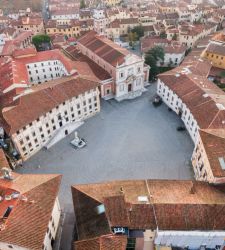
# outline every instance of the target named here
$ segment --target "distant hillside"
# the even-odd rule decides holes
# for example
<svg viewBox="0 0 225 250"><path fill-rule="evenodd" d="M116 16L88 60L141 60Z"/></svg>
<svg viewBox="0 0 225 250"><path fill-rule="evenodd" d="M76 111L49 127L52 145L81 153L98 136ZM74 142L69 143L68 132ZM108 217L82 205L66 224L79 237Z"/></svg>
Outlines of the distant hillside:
<svg viewBox="0 0 225 250"><path fill-rule="evenodd" d="M37 12L37 11L41 11L42 5L42 0L0 0L0 7L5 13L9 13L7 12L13 10L25 9L29 7L34 11Z"/></svg>

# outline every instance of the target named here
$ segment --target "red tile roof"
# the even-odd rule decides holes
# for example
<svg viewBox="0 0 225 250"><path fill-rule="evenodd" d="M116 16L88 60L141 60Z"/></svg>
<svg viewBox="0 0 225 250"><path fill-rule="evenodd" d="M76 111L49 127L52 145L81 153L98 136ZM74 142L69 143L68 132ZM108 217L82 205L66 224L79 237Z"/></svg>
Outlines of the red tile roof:
<svg viewBox="0 0 225 250"><path fill-rule="evenodd" d="M96 63L88 58L88 57L84 55L78 50L76 46L72 46L72 45L66 48L65 47L65 52L71 56L73 58L74 62L74 66L76 70L77 70L79 74L87 77L91 77L93 79L97 81L102 81L106 80L111 79L111 77L109 73L102 68Z"/></svg>
<svg viewBox="0 0 225 250"><path fill-rule="evenodd" d="M12 22L12 25L16 26L21 25L39 25L43 24L43 20L42 17L21 17L21 18Z"/></svg>
<svg viewBox="0 0 225 250"><path fill-rule="evenodd" d="M7 160L4 152L2 148L0 148L0 169L4 168L6 168L4 167L9 168L9 164Z"/></svg>
<svg viewBox="0 0 225 250"><path fill-rule="evenodd" d="M185 53L185 52L187 48L186 46L182 45L177 42L170 41L166 39L155 36L156 37L145 37L142 39L141 40L141 51L145 53L151 49L156 46L161 46L164 50L165 53L176 54L178 54Z"/></svg>
<svg viewBox="0 0 225 250"><path fill-rule="evenodd" d="M75 213L77 217L78 236L80 240L89 239L100 234L102 230L110 230L114 227L127 227L130 229L137 229L142 230L149 229L154 230L158 227L159 230L224 230L225 213L223 208L225 204L225 192L216 186L211 186L205 182L191 181L165 180L130 180L128 181L116 181L97 184L76 185L72 187L72 191ZM96 213L96 209L100 204L104 204L105 213L100 214ZM146 197L146 202L140 201L140 197ZM84 227L85 221L89 224ZM101 230L97 225L102 225ZM91 236L87 231L92 231Z"/></svg>
<svg viewBox="0 0 225 250"><path fill-rule="evenodd" d="M192 66L183 65L171 71L159 75L159 79L164 83L175 93L176 93L187 106L193 115L200 129L225 129L225 107L225 95L223 91L218 88L215 84L207 80L206 77L201 76L201 70L190 67Z"/></svg>
<svg viewBox="0 0 225 250"><path fill-rule="evenodd" d="M100 57L108 63L115 67L116 67L117 64L120 65L125 62L124 61L124 57L131 53L127 50L114 43L108 39L104 37L100 36L94 31L90 31L78 40L78 44L80 44L84 46L88 49L90 50Z"/></svg>
<svg viewBox="0 0 225 250"><path fill-rule="evenodd" d="M225 56L225 44L218 44L210 43L206 49L205 51L206 53L210 53L222 56Z"/></svg>
<svg viewBox="0 0 225 250"><path fill-rule="evenodd" d="M167 45L171 42L169 40L162 38L161 38L157 36L148 36L150 37L145 37L141 39L141 48L142 52L146 52L152 48L156 46L162 46Z"/></svg>
<svg viewBox="0 0 225 250"><path fill-rule="evenodd" d="M107 235L105 235L98 237L86 240L78 241L75 242L74 246L74 250L126 250L127 241L127 237L125 236L119 236L111 234Z"/></svg>
<svg viewBox="0 0 225 250"><path fill-rule="evenodd" d="M79 95L80 94L95 88L100 84L95 81L89 80L83 77L73 77L66 77L43 84L32 88L33 92L23 95L11 104L10 107L7 107L2 110L2 115L4 120L5 128L6 132L11 135L39 117L44 114L48 112L58 105L71 98ZM32 110L30 106L32 102Z"/></svg>
<svg viewBox="0 0 225 250"><path fill-rule="evenodd" d="M19 194L19 197L11 200L14 206L9 216L5 222L5 228L0 231L0 241L26 248L34 250L40 250L42 247L55 202L58 193L61 180L61 175L22 175L13 173L14 180L13 181L2 179L0 181L0 190L7 190L8 193L12 194L13 190ZM23 197L27 197L27 201L23 201ZM1 202L0 207L3 206Z"/></svg>
<svg viewBox="0 0 225 250"><path fill-rule="evenodd" d="M219 161L220 157L225 160L225 130L218 130L220 131L214 130L200 130L200 137L209 162L214 177L225 177L225 169L222 169L222 167Z"/></svg>
<svg viewBox="0 0 225 250"><path fill-rule="evenodd" d="M38 52L33 48L27 48L25 49L15 50L12 57L8 57L8 61L1 62L0 73L0 92L3 91L9 87L14 84L22 84L26 87L30 83L28 74L26 66L28 64L34 63L51 60L58 60L62 62L69 74L74 73L75 71L73 62L68 58L58 49L47 51Z"/></svg>

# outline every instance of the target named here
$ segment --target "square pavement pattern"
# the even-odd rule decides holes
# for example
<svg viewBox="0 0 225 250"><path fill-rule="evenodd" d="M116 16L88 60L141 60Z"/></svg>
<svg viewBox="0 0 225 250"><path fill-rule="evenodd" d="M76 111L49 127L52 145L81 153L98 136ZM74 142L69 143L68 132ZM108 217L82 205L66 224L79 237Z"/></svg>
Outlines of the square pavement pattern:
<svg viewBox="0 0 225 250"><path fill-rule="evenodd" d="M192 169L190 164L191 156L194 146L187 132L179 132L175 129L181 124L181 120L175 113L168 111L168 109L164 104L156 108L152 105L151 101L156 91L156 86L152 85L148 89L141 97L119 103L113 100L101 102L101 113L89 119L78 130L79 135L87 141L87 145L85 148L76 150L70 145L70 141L75 137L73 133L58 143L48 150L43 149L34 156L30 158L18 172L23 173L52 173L63 174L60 195L61 206L68 215L72 213L71 185L86 183L93 183L112 180L127 179L150 179L154 178L165 179L193 179Z"/></svg>

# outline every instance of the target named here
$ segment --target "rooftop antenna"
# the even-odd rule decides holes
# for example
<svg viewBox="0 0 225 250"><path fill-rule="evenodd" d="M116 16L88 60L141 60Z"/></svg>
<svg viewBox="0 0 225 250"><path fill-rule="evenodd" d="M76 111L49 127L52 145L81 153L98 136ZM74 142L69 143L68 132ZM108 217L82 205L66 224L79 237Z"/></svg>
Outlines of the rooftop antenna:
<svg viewBox="0 0 225 250"><path fill-rule="evenodd" d="M195 194L196 192L195 182L193 181L192 180L192 185L190 190L190 194Z"/></svg>

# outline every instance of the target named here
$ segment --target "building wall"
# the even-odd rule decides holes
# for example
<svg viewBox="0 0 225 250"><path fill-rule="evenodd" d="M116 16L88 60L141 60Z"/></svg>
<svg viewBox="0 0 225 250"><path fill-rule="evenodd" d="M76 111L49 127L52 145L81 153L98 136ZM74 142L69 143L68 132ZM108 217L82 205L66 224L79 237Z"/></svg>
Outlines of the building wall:
<svg viewBox="0 0 225 250"><path fill-rule="evenodd" d="M94 29L98 34L105 35L107 34L107 30L106 32L108 22L107 18L103 18L99 19L95 18L94 21Z"/></svg>
<svg viewBox="0 0 225 250"><path fill-rule="evenodd" d="M16 29L17 27L17 30L21 31L19 32L31 30L34 34L43 33L44 33L44 25L42 22L41 24L33 25L26 24L15 27Z"/></svg>
<svg viewBox="0 0 225 250"><path fill-rule="evenodd" d="M41 116L12 135L12 139L20 154L23 160L27 159L41 149L55 134L58 131L65 125L77 121L84 120L94 115L100 111L100 107L99 94L98 88L91 90L72 98L57 106L53 109L45 114ZM69 131L65 131L65 137Z"/></svg>
<svg viewBox="0 0 225 250"><path fill-rule="evenodd" d="M199 136L198 130L199 128L197 123L191 112L188 108L176 94L166 86L163 82L158 79L157 86L157 93L162 99L164 103L180 116L192 139L195 144L196 144L198 136Z"/></svg>
<svg viewBox="0 0 225 250"><path fill-rule="evenodd" d="M58 34L62 34L68 37L76 37L80 36L80 32L81 30L80 26L73 26L65 28L55 27L46 28L46 33L49 35Z"/></svg>
<svg viewBox="0 0 225 250"><path fill-rule="evenodd" d="M120 29L119 27L115 28L110 27L106 29L106 34L107 38L112 39L112 40L119 39L120 35Z"/></svg>
<svg viewBox="0 0 225 250"><path fill-rule="evenodd" d="M30 250L27 248L21 247L16 245L3 242L0 242L0 249L5 250L13 250L11 249L16 250Z"/></svg>
<svg viewBox="0 0 225 250"><path fill-rule="evenodd" d="M60 220L61 211L59 201L57 196L55 202L52 213L48 226L47 231L45 236L43 246L44 244L44 250L50 250L54 249L52 247L55 240L59 224Z"/></svg>
<svg viewBox="0 0 225 250"><path fill-rule="evenodd" d="M198 40L203 38L212 33L216 31L216 24L215 26L209 29L205 30L204 30L200 33L199 33L196 35L182 34L181 32L179 35L179 39L180 43L184 44L185 45L189 48L191 48L195 45Z"/></svg>
<svg viewBox="0 0 225 250"><path fill-rule="evenodd" d="M66 69L64 65L58 60L50 60L46 61L38 62L28 64L26 65L28 74L29 76L29 81L33 84L35 84L45 82L53 79L60 78L69 74Z"/></svg>
<svg viewBox="0 0 225 250"><path fill-rule="evenodd" d="M55 203L53 208L52 213L48 226L48 228L46 228L46 234L44 238L43 247L42 249L45 250L51 250L53 249L51 243L52 240L55 240L57 231L59 225L61 210L60 211L60 206L58 198L56 198ZM13 244L2 242L0 242L0 249L7 250L30 250L30 249L18 246Z"/></svg>
<svg viewBox="0 0 225 250"><path fill-rule="evenodd" d="M115 88L114 94L116 99L119 100L126 99L136 91L142 91L144 86L144 75L145 77L144 68L144 61L142 58L138 58L132 54L129 55L125 57L125 61L122 65L115 67L105 61L100 57L90 50L86 48L86 47L79 43L78 44L79 48L83 54L87 56L101 67L107 71L112 77L115 83Z"/></svg>
<svg viewBox="0 0 225 250"><path fill-rule="evenodd" d="M211 170L210 165L208 161L207 156L205 151L200 137L199 136L198 142L195 146L192 156L192 163L195 176L195 178L196 180L212 182L214 178Z"/></svg>
<svg viewBox="0 0 225 250"><path fill-rule="evenodd" d="M56 14L54 16L54 13L51 17L52 20L68 20L75 19L79 19L79 13L76 13L72 14L64 14L60 15Z"/></svg>
<svg viewBox="0 0 225 250"><path fill-rule="evenodd" d="M1 34L0 35L0 46L2 46L6 43L4 42L8 40L8 39L4 33L3 33Z"/></svg>
<svg viewBox="0 0 225 250"><path fill-rule="evenodd" d="M121 1L119 0L104 0L104 3L109 6L114 6L118 5Z"/></svg>
<svg viewBox="0 0 225 250"><path fill-rule="evenodd" d="M161 66L166 66L164 67L171 66L178 66L183 60L185 56L185 51L182 53L177 54L173 53L165 53L164 58L163 64L160 63L162 62L158 62L158 65Z"/></svg>
<svg viewBox="0 0 225 250"><path fill-rule="evenodd" d="M208 59L208 60L212 62L213 66L223 69L225 69L225 56L214 53L211 53L205 50L202 55L203 57Z"/></svg>
<svg viewBox="0 0 225 250"><path fill-rule="evenodd" d="M204 249L222 249L221 245L222 246L224 242L225 232L223 231L157 231L157 234L155 239L156 249L161 249L161 247L166 246L175 246L183 248L185 246L187 246L189 250L190 249L200 249L201 246L203 250Z"/></svg>
<svg viewBox="0 0 225 250"><path fill-rule="evenodd" d="M221 177L222 178L216 177L215 178L212 172L208 158L205 150L200 136L199 136L198 140L196 144L191 158L194 172L195 176L195 179L201 181L205 181L211 183L223 183L225 182L225 178Z"/></svg>
<svg viewBox="0 0 225 250"><path fill-rule="evenodd" d="M117 68L116 73L116 90L115 92L116 98L123 96L125 96L129 94L129 92L141 91L143 89L144 85L144 63L142 60L136 61L132 58L132 54L130 57L127 57L124 64ZM134 60L133 62L131 61Z"/></svg>

